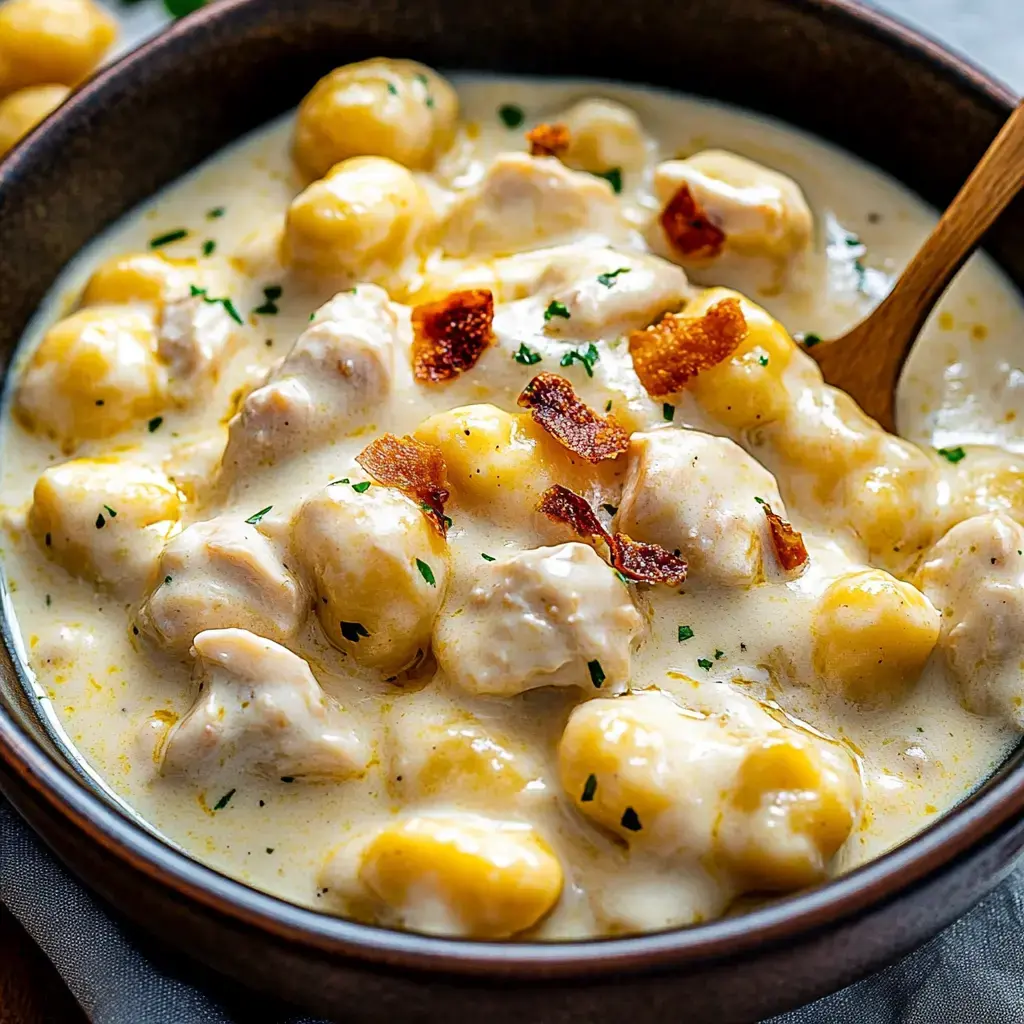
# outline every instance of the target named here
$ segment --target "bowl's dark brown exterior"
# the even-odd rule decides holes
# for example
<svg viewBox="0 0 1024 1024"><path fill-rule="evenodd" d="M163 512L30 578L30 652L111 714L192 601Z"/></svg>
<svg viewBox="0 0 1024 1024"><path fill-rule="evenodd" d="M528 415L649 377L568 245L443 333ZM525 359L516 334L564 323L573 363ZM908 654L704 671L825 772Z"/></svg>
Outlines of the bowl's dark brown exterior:
<svg viewBox="0 0 1024 1024"><path fill-rule="evenodd" d="M443 0L230 0L187 20L89 85L0 167L0 350L5 365L30 315L61 268L103 226L235 137L296 103L318 76L339 63L382 53L418 58L435 66L635 80L715 97L767 112L837 142L885 169L938 207L949 200L1011 109L1012 94L960 60L864 8L826 0L623 0L508 0L504 4ZM222 972L321 1012L351 1020L440 1020L468 1014L496 1022L650 1020L749 1021L830 991L907 951L960 914L1004 876L1024 846L1024 769L1019 752L972 800L909 845L841 880L746 916L683 931L607 942L552 946L466 943L392 933L325 917L254 892L179 855L127 821L66 765L20 686L8 626L0 686L0 788L63 859L126 917ZM1024 285L1024 205L1019 200L991 233L988 248L1018 285Z"/></svg>

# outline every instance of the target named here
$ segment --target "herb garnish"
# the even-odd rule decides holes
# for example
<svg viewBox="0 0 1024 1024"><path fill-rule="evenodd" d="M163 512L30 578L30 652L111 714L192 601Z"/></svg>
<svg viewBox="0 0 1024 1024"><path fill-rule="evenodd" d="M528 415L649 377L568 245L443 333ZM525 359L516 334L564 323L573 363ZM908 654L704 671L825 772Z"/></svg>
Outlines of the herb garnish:
<svg viewBox="0 0 1024 1024"><path fill-rule="evenodd" d="M415 560L418 570L428 585L436 588L436 580L432 569L429 564L418 558Z"/></svg>
<svg viewBox="0 0 1024 1024"><path fill-rule="evenodd" d="M226 312L237 324L242 325L244 322L230 298L224 297L217 298L209 296L206 288L199 288L194 285L190 285L190 294L194 297L201 297L202 301L208 304L221 304Z"/></svg>
<svg viewBox="0 0 1024 1024"><path fill-rule="evenodd" d="M966 455L965 451L961 446L950 448L939 448L936 453L951 463L955 464L962 460Z"/></svg>
<svg viewBox="0 0 1024 1024"><path fill-rule="evenodd" d="M117 516L117 512L112 508L108 505L104 505L103 507L105 511L106 511L110 518L114 518Z"/></svg>
<svg viewBox="0 0 1024 1024"><path fill-rule="evenodd" d="M606 402L605 408L605 412L607 413L611 412L613 403L611 399Z"/></svg>
<svg viewBox="0 0 1024 1024"><path fill-rule="evenodd" d="M595 176L603 179L609 182L614 193L619 195L622 191L622 173L621 168L612 168L602 172L592 172Z"/></svg>
<svg viewBox="0 0 1024 1024"><path fill-rule="evenodd" d="M481 556L485 561L492 562L496 560L495 557L490 555L486 553L481 553Z"/></svg>
<svg viewBox="0 0 1024 1024"><path fill-rule="evenodd" d="M351 485L353 490L357 493L361 494L366 492L371 485L371 481L364 481Z"/></svg>
<svg viewBox="0 0 1024 1024"><path fill-rule="evenodd" d="M638 815L632 807L627 807L623 813L620 823L622 827L630 831L637 832L641 830L642 826Z"/></svg>
<svg viewBox="0 0 1024 1024"><path fill-rule="evenodd" d="M672 422L674 420L675 406L669 403L663 403L663 419L668 422Z"/></svg>
<svg viewBox="0 0 1024 1024"><path fill-rule="evenodd" d="M525 119L525 114L521 107L513 104L504 104L498 107L498 116L507 129L515 129L521 126Z"/></svg>
<svg viewBox="0 0 1024 1024"><path fill-rule="evenodd" d="M150 433L155 432L163 423L163 416L156 416L148 421L148 429Z"/></svg>
<svg viewBox="0 0 1024 1024"><path fill-rule="evenodd" d="M544 318L545 322L549 322L552 318L557 317L566 319L570 319L570 313L567 307L563 303L556 300L552 300L547 307L544 313Z"/></svg>
<svg viewBox="0 0 1024 1024"><path fill-rule="evenodd" d="M152 238L149 243L150 248L156 249L180 240L186 238L189 233L186 229L177 229Z"/></svg>
<svg viewBox="0 0 1024 1024"><path fill-rule="evenodd" d="M587 665L593 685L597 688L601 687L606 678L605 674L599 661L597 660L591 660Z"/></svg>
<svg viewBox="0 0 1024 1024"><path fill-rule="evenodd" d="M202 253L204 257L208 257L214 253L216 246L216 240L208 239L203 242L202 249Z"/></svg>
<svg viewBox="0 0 1024 1024"><path fill-rule="evenodd" d="M280 776L280 782L290 784L294 782L295 778L294 776Z"/></svg>
<svg viewBox="0 0 1024 1024"><path fill-rule="evenodd" d="M813 347L822 341L821 337L815 333L809 332L802 335L802 344L805 349Z"/></svg>
<svg viewBox="0 0 1024 1024"><path fill-rule="evenodd" d="M331 486L343 484L349 484L350 482L349 478L343 478L330 481L327 486Z"/></svg>
<svg viewBox="0 0 1024 1024"><path fill-rule="evenodd" d="M714 653L715 660L719 660L724 656L724 652L720 649L716 649Z"/></svg>
<svg viewBox="0 0 1024 1024"><path fill-rule="evenodd" d="M767 504L764 499L758 496L754 496L754 501L763 506Z"/></svg>
<svg viewBox="0 0 1024 1024"><path fill-rule="evenodd" d="M270 505L260 510L245 520L245 523L252 525L257 525L274 506Z"/></svg>
<svg viewBox="0 0 1024 1024"><path fill-rule="evenodd" d="M759 364L763 367L769 365L769 357L763 354L758 357Z"/></svg>
<svg viewBox="0 0 1024 1024"><path fill-rule="evenodd" d="M608 288L612 288L618 276L630 272L630 268L618 268L618 269L598 275L597 279L599 283Z"/></svg>
<svg viewBox="0 0 1024 1024"><path fill-rule="evenodd" d="M208 210L206 214L207 219L218 219L224 215L226 211L222 205Z"/></svg>
<svg viewBox="0 0 1024 1024"><path fill-rule="evenodd" d="M172 582L172 576L168 575L166 576L165 577L164 582L167 586L168 585Z"/></svg>
<svg viewBox="0 0 1024 1024"><path fill-rule="evenodd" d="M396 86L391 82L387 82L387 90L389 94L394 95L398 95L398 90Z"/></svg>
<svg viewBox="0 0 1024 1024"><path fill-rule="evenodd" d="M583 366L589 378L593 376L593 366L599 358L599 352L594 343L590 343L584 353L577 350L571 350L565 353L560 360L560 366L565 367L569 367L575 361L579 361Z"/></svg>
<svg viewBox="0 0 1024 1024"><path fill-rule="evenodd" d="M213 810L218 811L225 808L235 793L237 789L231 789L220 798L214 806Z"/></svg>
<svg viewBox="0 0 1024 1024"><path fill-rule="evenodd" d="M695 636L693 628L688 625L680 625L678 628L678 642L683 642Z"/></svg>
<svg viewBox="0 0 1024 1024"><path fill-rule="evenodd" d="M697 660L697 664L706 671L709 671L713 664L712 660L705 658L701 658Z"/></svg>
<svg viewBox="0 0 1024 1024"><path fill-rule="evenodd" d="M597 779L595 775L591 773L587 778L580 798L580 802L592 802L594 798L597 788Z"/></svg>
<svg viewBox="0 0 1024 1024"><path fill-rule="evenodd" d="M531 350L525 343L521 343L519 349L512 357L516 362L522 365L534 365L542 360L541 354Z"/></svg>
<svg viewBox="0 0 1024 1024"><path fill-rule="evenodd" d="M97 529L102 529L105 525L106 521L101 511L97 516L95 521L95 525Z"/></svg>
<svg viewBox="0 0 1024 1024"><path fill-rule="evenodd" d="M265 302L253 310L253 314L270 315L274 315L280 312L275 300L280 299L283 293L282 287L278 285L271 285L263 288L263 292L265 297Z"/></svg>
<svg viewBox="0 0 1024 1024"><path fill-rule="evenodd" d="M369 633L361 623L340 621L340 628L343 638L354 643L358 643L361 637L370 637Z"/></svg>

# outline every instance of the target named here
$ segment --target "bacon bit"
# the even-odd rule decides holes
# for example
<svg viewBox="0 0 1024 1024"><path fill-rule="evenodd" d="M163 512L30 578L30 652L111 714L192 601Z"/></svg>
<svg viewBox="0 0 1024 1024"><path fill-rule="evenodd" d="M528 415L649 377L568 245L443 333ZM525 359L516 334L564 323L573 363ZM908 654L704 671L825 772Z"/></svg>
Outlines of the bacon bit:
<svg viewBox="0 0 1024 1024"><path fill-rule="evenodd" d="M483 352L493 341L492 327L494 311L493 293L485 288L451 292L444 299L414 307L411 315L414 338L412 348L414 373L417 380L435 382L450 380L473 367Z"/></svg>
<svg viewBox="0 0 1024 1024"><path fill-rule="evenodd" d="M662 398L677 392L695 375L718 364L730 356L747 334L747 326L739 301L734 298L725 298L709 308L703 316L689 317L668 313L660 322L642 330L632 332L629 337L629 348L635 372L651 398Z"/></svg>
<svg viewBox="0 0 1024 1024"><path fill-rule="evenodd" d="M638 582L661 583L676 586L686 581L687 562L656 544L636 542L623 533L609 534L586 499L561 485L555 485L544 492L536 509L555 521L567 525L581 538L593 544L598 538L606 544L612 566L625 576Z"/></svg>
<svg viewBox="0 0 1024 1024"><path fill-rule="evenodd" d="M767 519L776 556L780 566L785 571L792 571L802 566L809 558L801 533L793 528L791 524L773 511L768 504L764 502L763 507Z"/></svg>
<svg viewBox="0 0 1024 1024"><path fill-rule="evenodd" d="M569 381L554 373L542 372L530 381L519 397L517 405L530 409L533 419L546 431L568 450L592 463L616 458L629 448L629 436L613 417L601 417L579 399Z"/></svg>
<svg viewBox="0 0 1024 1024"><path fill-rule="evenodd" d="M570 135L568 127L562 123L541 123L526 133L526 138L530 145L530 155L535 156L558 156L569 148L570 142Z"/></svg>
<svg viewBox="0 0 1024 1024"><path fill-rule="evenodd" d="M444 504L449 496L446 464L439 448L408 436L400 438L388 433L376 439L356 456L356 462L380 484L396 488L420 504L425 514L442 536L446 536L449 520L445 517Z"/></svg>
<svg viewBox="0 0 1024 1024"><path fill-rule="evenodd" d="M711 221L707 213L694 198L688 186L684 182L662 210L660 223L668 240L677 251L686 256L704 259L712 259L721 253L726 237L723 231Z"/></svg>

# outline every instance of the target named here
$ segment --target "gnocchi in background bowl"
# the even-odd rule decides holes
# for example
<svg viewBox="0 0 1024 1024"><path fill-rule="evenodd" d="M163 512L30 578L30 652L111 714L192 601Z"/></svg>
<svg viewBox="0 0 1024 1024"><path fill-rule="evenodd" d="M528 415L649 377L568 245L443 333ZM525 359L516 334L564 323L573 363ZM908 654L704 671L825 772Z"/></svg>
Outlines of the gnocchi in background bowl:
<svg viewBox="0 0 1024 1024"><path fill-rule="evenodd" d="M565 939L647 932L708 921L761 900L813 886L894 848L962 799L998 765L1024 728L1022 598L1024 498L1011 428L1014 399L995 359L1024 328L1024 307L993 266L976 257L922 337L900 395L906 438L888 435L824 380L805 350L863 314L925 233L933 215L881 174L790 129L680 96L603 83L444 75L412 60L376 58L332 70L286 118L242 140L128 216L69 266L24 341L4 412L4 567L30 667L58 723L109 789L188 854L260 889L328 913L395 928L475 939ZM942 385L951 359L994 397L969 447L942 433L968 398ZM12 65L19 87L42 80Z"/></svg>

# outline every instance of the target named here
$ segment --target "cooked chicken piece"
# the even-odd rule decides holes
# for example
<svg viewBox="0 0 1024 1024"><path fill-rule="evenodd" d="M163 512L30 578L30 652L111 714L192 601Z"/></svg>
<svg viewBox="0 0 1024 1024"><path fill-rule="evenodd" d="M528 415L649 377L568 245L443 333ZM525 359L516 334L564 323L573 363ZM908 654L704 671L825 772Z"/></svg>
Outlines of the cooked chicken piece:
<svg viewBox="0 0 1024 1024"><path fill-rule="evenodd" d="M458 198L441 233L441 244L446 254L457 257L510 254L522 250L588 239L609 242L626 241L628 229L613 191L607 181L589 174L571 171L555 158L530 156L520 153L506 153L497 155L481 181Z"/></svg>
<svg viewBox="0 0 1024 1024"><path fill-rule="evenodd" d="M74 575L121 589L127 595L145 587L153 575L163 545L179 531L184 497L163 473L132 461L110 458L73 460L47 469L37 480L28 517L29 529L46 554Z"/></svg>
<svg viewBox="0 0 1024 1024"><path fill-rule="evenodd" d="M999 717L1024 731L1024 674L1021 669L1024 648L1024 527L1000 512L971 517L953 528L933 547L917 574L916 583L941 614L941 633L937 644L961 693L963 704L972 712Z"/></svg>
<svg viewBox="0 0 1024 1024"><path fill-rule="evenodd" d="M168 391L173 400L187 405L214 384L238 325L221 303L207 301L206 297L195 295L165 304L160 322L158 340L158 356L168 369Z"/></svg>
<svg viewBox="0 0 1024 1024"><path fill-rule="evenodd" d="M353 477L336 482L305 500L294 519L293 542L296 556L316 596L315 604L321 624L332 643L360 662L393 674L417 662L428 652L434 621L445 595L449 569L448 546L417 504L396 490Z"/></svg>
<svg viewBox="0 0 1024 1024"><path fill-rule="evenodd" d="M368 744L358 736L344 710L322 690L306 662L288 649L244 629L207 629L196 636L192 652L195 658L194 677L200 687L196 702L183 719L169 731L160 768L164 774L186 774L200 779L215 775L228 764L234 772L249 772L269 778L337 779L363 774L371 758Z"/></svg>
<svg viewBox="0 0 1024 1024"><path fill-rule="evenodd" d="M283 643L293 636L306 617L309 603L308 595L278 555L273 545L253 526L234 516L222 516L190 526L164 548L157 575L158 583L140 610L139 626L162 645L185 654L201 630L238 627Z"/></svg>
<svg viewBox="0 0 1024 1024"><path fill-rule="evenodd" d="M611 100L593 98L579 101L557 119L568 127L570 146L561 156L563 162L573 168L597 174L613 171L636 170L642 168L646 158L646 144L642 127L636 114L625 105Z"/></svg>
<svg viewBox="0 0 1024 1024"><path fill-rule="evenodd" d="M479 565L465 587L453 595L438 620L434 632L434 651L441 668L456 685L470 693L498 696L510 696L542 686L576 686L588 692L621 693L629 683L631 643L643 624L628 589L592 548L576 542L530 550Z"/></svg>
<svg viewBox="0 0 1024 1024"><path fill-rule="evenodd" d="M786 514L774 477L735 443L727 439L689 430L665 429L631 436L628 472L615 527L636 540L656 543L670 551L680 551L689 564L688 586L751 586L779 573L763 502L784 518Z"/></svg>
<svg viewBox="0 0 1024 1024"><path fill-rule="evenodd" d="M273 465L278 458L303 448L314 448L325 440L353 433L387 396L391 388L398 323L385 291L371 284L335 296L320 309L283 361L269 373L266 383L250 393L229 425L229 438L222 465L231 475L260 466Z"/></svg>

